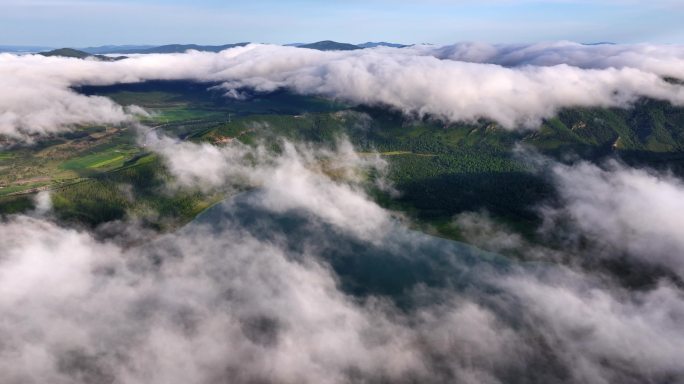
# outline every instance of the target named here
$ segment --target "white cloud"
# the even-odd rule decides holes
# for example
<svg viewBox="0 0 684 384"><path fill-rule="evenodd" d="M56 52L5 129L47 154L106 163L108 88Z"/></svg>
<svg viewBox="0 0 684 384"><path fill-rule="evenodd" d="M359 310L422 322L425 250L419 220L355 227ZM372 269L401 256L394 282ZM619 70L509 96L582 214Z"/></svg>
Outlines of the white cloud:
<svg viewBox="0 0 684 384"><path fill-rule="evenodd" d="M35 203L35 213L39 215L44 215L48 213L52 210L52 201L51 196L49 191L41 191L35 195L34 199Z"/></svg>
<svg viewBox="0 0 684 384"><path fill-rule="evenodd" d="M667 83L660 76L664 74L677 74L682 60L678 48L655 46L619 47L616 53L603 48L589 52L600 57L589 63L584 50L577 48L554 51L554 46L537 48L538 56L551 56L529 61L542 66L505 67L497 65L438 59L430 54L464 60L509 63L514 59L501 58L496 47L472 48L450 48L376 49L345 52L323 52L298 48L263 45L251 45L215 53L197 52L163 55L142 55L114 62L36 56L0 55L0 75L7 80L0 90L0 128L5 135L21 136L54 132L77 123L120 123L129 118L120 107L103 98L78 95L68 87L87 84L100 85L158 79L181 79L222 82L228 94L243 86L265 91L286 88L297 93L342 99L352 103L390 106L411 115L430 115L454 121L484 118L495 120L507 128L534 127L544 118L552 117L560 108L580 106L626 107L638 98L647 97L665 100L677 105L684 105L684 88ZM586 69L565 65L567 63L591 68Z"/></svg>
<svg viewBox="0 0 684 384"><path fill-rule="evenodd" d="M440 47L418 46L413 49L417 51L443 59L480 63L487 63L496 64L508 67L533 66L554 66L564 64L586 69L633 68L659 75L684 79L684 46L676 45L663 45L641 44L632 45L610 44L586 45L568 41L535 43L530 45L520 44L510 44L462 43Z"/></svg>
<svg viewBox="0 0 684 384"><path fill-rule="evenodd" d="M378 157L361 157L356 154L348 141L339 141L336 151L295 145L286 141L282 141L283 153L276 157L261 146L253 148L236 141L222 147L205 144L176 141L167 137L160 137L153 134L147 136L147 146L162 155L170 171L181 185L208 189L224 187L258 187L260 191L254 203L276 212L282 213L292 210L304 210L338 227L351 232L367 240L377 239L390 224L390 216L364 194L361 185L364 173L371 169L382 170L386 164Z"/></svg>
<svg viewBox="0 0 684 384"><path fill-rule="evenodd" d="M0 326L2 338L0 372L7 383L41 382L208 383L229 379L233 382L278 382L343 383L355 380L426 381L459 378L465 382L499 382L490 367L507 368L510 352L517 351L517 336L485 308L466 301L452 301L448 306L427 307L411 320L382 298L355 299L339 291L337 278L317 254L289 255L286 246L258 240L240 229L228 226L219 231L204 225L189 227L144 246L124 249L113 244L97 242L92 236L37 219L18 217L1 224L0 243L5 253L0 261L0 309L5 320ZM434 372L433 357L442 355L444 372ZM326 239L311 239L312 245Z"/></svg>
<svg viewBox="0 0 684 384"><path fill-rule="evenodd" d="M52 78L39 70L35 71L35 65L24 64L16 65L7 65L4 61L5 55L0 55L0 68L1 76L3 80L0 84L0 135L4 135L14 138L22 138L27 139L29 135L45 135L59 132L70 126L80 124L116 124L131 120L120 106L105 97L93 96L89 97L76 94L68 89L69 83ZM41 60L39 65L45 69L50 66L50 62ZM63 65L68 62L60 61Z"/></svg>
<svg viewBox="0 0 684 384"><path fill-rule="evenodd" d="M500 281L501 286L513 295L519 298L529 320L555 356L562 360L574 382L597 383L660 381L672 379L677 383L684 374L679 357L684 350L684 326L680 320L684 314L684 294L676 287L666 284L644 292L630 292L598 284L589 277L575 272L561 270L551 272L540 278L532 278L527 275L505 278Z"/></svg>
<svg viewBox="0 0 684 384"><path fill-rule="evenodd" d="M642 262L663 267L679 275L684 277L684 223L679 213L684 211L684 185L681 180L673 176L643 169L634 169L612 162L603 168L587 163L580 163L574 166L556 165L553 169L553 174L561 200L560 208L550 208L545 211L548 221L549 230L554 230L551 223L568 218L577 232L593 241L610 247L610 254L625 254ZM596 257L602 253L597 251Z"/></svg>

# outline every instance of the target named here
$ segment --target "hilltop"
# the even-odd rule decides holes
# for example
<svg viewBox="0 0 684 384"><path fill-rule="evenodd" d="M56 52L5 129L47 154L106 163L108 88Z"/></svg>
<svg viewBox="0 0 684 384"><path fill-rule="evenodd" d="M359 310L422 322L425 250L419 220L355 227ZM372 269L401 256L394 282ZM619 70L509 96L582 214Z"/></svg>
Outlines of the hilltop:
<svg viewBox="0 0 684 384"><path fill-rule="evenodd" d="M191 50L210 52L219 52L226 49L242 46L249 44L248 42L237 43L220 45L207 45L185 44L173 44L165 45L149 48L124 50L117 53L130 54L140 54L163 53L182 53Z"/></svg>
<svg viewBox="0 0 684 384"><path fill-rule="evenodd" d="M93 56L111 54L147 54L170 53L182 53L190 50L194 50L206 52L219 52L226 49L247 45L250 42L241 42L218 45L180 44L168 44L159 46L151 45L108 45L80 48L76 49L68 48L57 49L53 51L45 52L47 56L58 56L83 58ZM343 43L330 40L326 40L310 43L298 43L286 44L283 46L289 46L327 51L342 50L354 50L379 47L387 47L400 48L407 47L408 45L386 42L369 42L358 44ZM32 51L37 52L46 51L51 48L44 48L36 49ZM23 52L31 52L27 47L23 47ZM11 52L19 52L19 50L13 49L7 49ZM104 60L108 60L101 57L99 57Z"/></svg>
<svg viewBox="0 0 684 384"><path fill-rule="evenodd" d="M352 44L344 43L337 42L329 40L324 40L326 41L321 41L313 43L300 45L297 47L302 48L314 49L324 51L330 51L339 50L343 51L363 49L360 47Z"/></svg>
<svg viewBox="0 0 684 384"><path fill-rule="evenodd" d="M59 57L80 58L78 59L95 58L104 61L113 61L120 60L126 57L111 57L100 55L95 55L79 50L71 48L61 48L45 52L41 52L38 54L49 57L54 56Z"/></svg>
<svg viewBox="0 0 684 384"><path fill-rule="evenodd" d="M80 48L79 50L92 54L106 54L119 53L124 51L128 51L148 49L155 48L155 45L104 45L102 46Z"/></svg>
<svg viewBox="0 0 684 384"><path fill-rule="evenodd" d="M394 43L384 42L365 42L367 43L357 44L358 47L365 48L386 47L399 48L403 48L409 46L407 45Z"/></svg>
<svg viewBox="0 0 684 384"><path fill-rule="evenodd" d="M344 43L328 40L305 44L298 43L296 44L288 44L291 46L295 46L301 48L315 49L324 51L343 50L353 50L370 48L381 47L385 47L402 48L408 45L384 42L368 42L356 45L354 44Z"/></svg>

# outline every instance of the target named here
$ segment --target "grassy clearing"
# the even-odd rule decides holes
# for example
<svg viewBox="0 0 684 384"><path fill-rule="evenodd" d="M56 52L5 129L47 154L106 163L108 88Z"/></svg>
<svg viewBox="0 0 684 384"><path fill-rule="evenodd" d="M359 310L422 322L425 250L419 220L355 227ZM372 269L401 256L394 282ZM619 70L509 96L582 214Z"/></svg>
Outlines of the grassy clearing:
<svg viewBox="0 0 684 384"><path fill-rule="evenodd" d="M69 132L29 146L16 147L8 154L2 153L0 160L0 196L15 194L30 194L39 189L50 189L70 184L84 177L91 177L123 166L126 161L141 150L135 147L135 134L130 130L120 127L79 127ZM5 212L0 203L0 213Z"/></svg>
<svg viewBox="0 0 684 384"><path fill-rule="evenodd" d="M152 115L148 118L142 120L143 123L155 125L181 122L189 120L215 120L219 119L224 120L228 120L227 113L210 110L200 109L189 109L185 107L174 107L172 108L156 109L152 111Z"/></svg>
<svg viewBox="0 0 684 384"><path fill-rule="evenodd" d="M172 229L189 221L206 208L223 198L223 194L205 194L195 190L168 189L166 186L171 179L159 158L153 155L147 155L137 159L135 163L110 172L100 174L95 177L53 191L53 203L55 212L62 220L95 226L108 221L122 219L126 217L134 218L149 227L162 230Z"/></svg>
<svg viewBox="0 0 684 384"><path fill-rule="evenodd" d="M25 191L33 190L37 188L41 188L52 184L48 181L45 182L31 183L12 185L0 188L0 196L5 196L19 193Z"/></svg>
<svg viewBox="0 0 684 384"><path fill-rule="evenodd" d="M96 168L103 167L109 165L114 165L115 162L117 166L123 165L123 163L124 155L119 155L110 159L104 160L98 163L89 166L88 168Z"/></svg>
<svg viewBox="0 0 684 384"><path fill-rule="evenodd" d="M121 167L127 158L132 157L138 150L111 148L102 152L94 153L70 159L62 163L58 168L65 170L71 170L76 171L81 170L101 168L112 168Z"/></svg>

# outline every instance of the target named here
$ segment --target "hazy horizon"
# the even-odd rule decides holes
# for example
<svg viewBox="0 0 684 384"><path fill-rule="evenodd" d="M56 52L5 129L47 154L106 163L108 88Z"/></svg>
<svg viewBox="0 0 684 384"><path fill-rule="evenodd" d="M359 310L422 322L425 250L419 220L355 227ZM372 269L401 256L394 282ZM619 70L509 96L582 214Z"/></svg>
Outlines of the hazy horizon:
<svg viewBox="0 0 684 384"><path fill-rule="evenodd" d="M107 1L53 0L4 0L0 23L0 45L61 46L140 45L191 44L217 45L245 41L278 44L332 40L353 43L372 41L387 41L408 44L425 43L444 44L466 41L494 43L528 43L563 40L587 43L608 41L618 43L636 43L643 42L676 44L684 41L684 28L680 21L684 11L682 4L675 1L658 0L645 3L628 0L604 0L591 2L582 0L551 1L505 0L492 0L481 2L466 0L434 0L418 3L407 1L394 2L383 0L320 3L309 0L283 3L271 0L254 1L247 4L227 4L217 1L192 2L185 0L165 1L148 0L136 2L124 0Z"/></svg>

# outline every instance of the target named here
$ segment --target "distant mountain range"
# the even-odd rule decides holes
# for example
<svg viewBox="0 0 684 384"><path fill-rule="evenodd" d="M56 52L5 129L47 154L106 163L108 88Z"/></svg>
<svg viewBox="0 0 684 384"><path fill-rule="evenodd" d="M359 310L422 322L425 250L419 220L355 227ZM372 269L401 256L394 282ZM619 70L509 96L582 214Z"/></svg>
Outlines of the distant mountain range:
<svg viewBox="0 0 684 384"><path fill-rule="evenodd" d="M72 50L92 55L121 54L179 53L185 52L188 50L193 50L211 52L217 52L234 47L247 45L247 42L233 44L215 45L179 44L172 44L159 46L149 45L106 45L102 46L73 49ZM410 46L402 44L387 42L369 42L358 44L344 43L328 40L311 43L297 43L283 44L286 46L314 49L323 51L348 50L352 50L381 47L403 48ZM0 45L0 52L21 53L53 53L66 48L56 49L53 52L54 47L39 46L30 46ZM611 45L616 44L611 42L597 42L593 43L583 43L583 45ZM74 52L63 52L58 56L77 57ZM53 57L57 54L49 54Z"/></svg>
<svg viewBox="0 0 684 384"><path fill-rule="evenodd" d="M172 44L159 46L143 45L110 45L95 47L80 48L81 51L92 54L140 54L163 53L182 53L188 50L192 50L214 52L218 52L230 48L247 45L247 42L242 43L219 45L207 45L185 44Z"/></svg>
<svg viewBox="0 0 684 384"><path fill-rule="evenodd" d="M116 46L110 45L106 46L82 48L81 51L92 54L139 54L162 53L180 53L192 50L211 52L218 52L227 49L239 46L244 46L250 43L244 42L240 43L219 45L174 44L158 46ZM293 46L303 48L315 49L324 51L343 50L354 50L381 46L396 47L398 48L405 47L405 45L382 42L370 42L357 45L326 40L313 43L298 43L286 44L286 46Z"/></svg>
<svg viewBox="0 0 684 384"><path fill-rule="evenodd" d="M96 57L100 59L109 61L123 58L123 56L113 58L105 55L119 54L123 55L132 54L175 53L181 53L191 50L210 52L216 52L235 47L248 45L246 42L232 44L216 45L172 44L159 46L145 45L108 45L75 49L71 48L66 48L54 49L50 47L32 46L0 46L0 52L23 53L40 53L45 56L57 56L83 58L90 57ZM385 42L368 42L360 44L354 44L344 43L328 40L311 43L299 43L285 44L285 46L289 46L327 51L345 51L379 47L387 47L400 48L407 47L407 45Z"/></svg>
<svg viewBox="0 0 684 384"><path fill-rule="evenodd" d="M356 45L362 48L369 48L382 47L403 48L408 46L409 45L400 44L385 42L365 42L367 43L358 44Z"/></svg>
<svg viewBox="0 0 684 384"><path fill-rule="evenodd" d="M384 42L368 42L360 44L355 44L343 43L327 40L323 41L307 44L294 43L287 45L303 48L315 49L324 51L345 50L353 50L371 48L385 46L383 47L403 48L408 45Z"/></svg>
<svg viewBox="0 0 684 384"><path fill-rule="evenodd" d="M80 50L91 54L104 54L121 53L127 51L143 50L148 49L156 48L158 46L152 45L103 45L105 46L92 47L80 48Z"/></svg>
<svg viewBox="0 0 684 384"><path fill-rule="evenodd" d="M616 45L616 43L610 42L596 42L592 43L582 43L582 45L590 46L605 45Z"/></svg>
<svg viewBox="0 0 684 384"><path fill-rule="evenodd" d="M321 41L313 43L297 46L300 48L306 48L319 50L324 51L331 51L338 50L343 51L363 49L361 47L352 44L335 42L336 41L324 40L326 41Z"/></svg>

